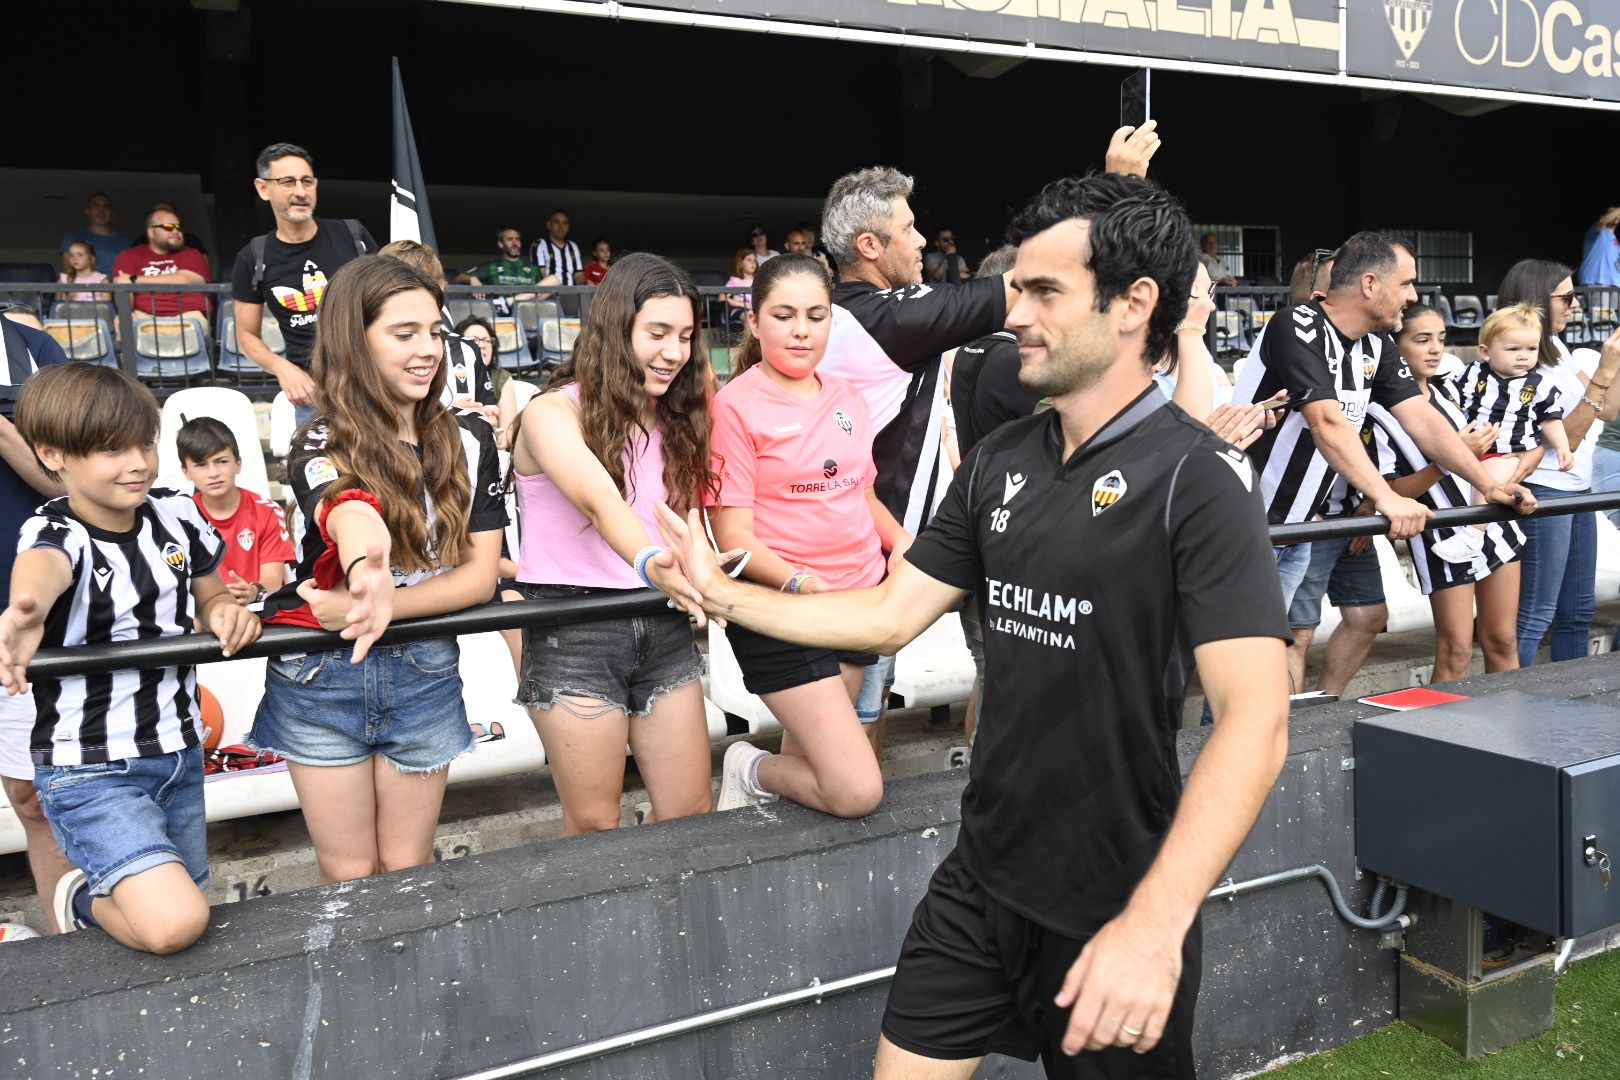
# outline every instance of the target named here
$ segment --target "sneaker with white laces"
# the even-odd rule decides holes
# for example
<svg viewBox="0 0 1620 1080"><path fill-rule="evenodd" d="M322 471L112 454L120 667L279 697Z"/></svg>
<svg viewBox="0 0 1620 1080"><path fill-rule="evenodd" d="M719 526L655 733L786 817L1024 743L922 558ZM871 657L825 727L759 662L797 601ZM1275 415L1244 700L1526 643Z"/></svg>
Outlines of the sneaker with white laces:
<svg viewBox="0 0 1620 1080"><path fill-rule="evenodd" d="M53 910L60 932L65 933L84 928L88 925L75 913L73 901L79 890L87 887L87 876L81 869L73 868L59 880L53 895Z"/></svg>
<svg viewBox="0 0 1620 1080"><path fill-rule="evenodd" d="M739 741L729 746L723 758L720 791L715 810L721 811L750 806L757 806L777 801L778 795L758 790L750 781L755 761L770 755L745 741Z"/></svg>
<svg viewBox="0 0 1620 1080"><path fill-rule="evenodd" d="M1453 535L1432 545L1432 549L1435 555L1446 562L1454 564L1465 564L1471 562L1484 552L1484 533L1472 527L1465 527L1456 530Z"/></svg>

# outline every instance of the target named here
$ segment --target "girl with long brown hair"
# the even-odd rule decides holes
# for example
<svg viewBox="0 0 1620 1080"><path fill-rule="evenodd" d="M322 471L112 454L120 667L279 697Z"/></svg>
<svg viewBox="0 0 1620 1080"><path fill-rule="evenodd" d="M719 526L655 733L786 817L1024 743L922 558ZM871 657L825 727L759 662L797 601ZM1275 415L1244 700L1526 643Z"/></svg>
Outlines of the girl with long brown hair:
<svg viewBox="0 0 1620 1080"><path fill-rule="evenodd" d="M459 418L439 402L446 375L439 285L396 258L370 255L339 269L325 293L313 356L318 414L296 433L286 472L298 504L294 527L300 557L292 581L265 602L266 622L340 629L353 647L270 659L266 687L248 743L286 756L326 883L429 863L449 762L472 747L454 637L371 649L391 619L441 614L487 600L494 591L501 536L506 520L493 432L481 418Z"/></svg>
<svg viewBox="0 0 1620 1080"><path fill-rule="evenodd" d="M661 257L638 252L614 263L598 288L571 357L525 409L513 439L513 462L522 520L518 582L526 598L635 593L655 586L695 610L698 602L671 555L656 545L655 507L661 500L683 509L700 505L716 484L709 462L709 366L701 328L701 298L689 275ZM709 811L710 753L700 677L704 669L684 611L532 630L526 629L521 694L547 751L569 835L618 827L628 741L659 820Z"/></svg>

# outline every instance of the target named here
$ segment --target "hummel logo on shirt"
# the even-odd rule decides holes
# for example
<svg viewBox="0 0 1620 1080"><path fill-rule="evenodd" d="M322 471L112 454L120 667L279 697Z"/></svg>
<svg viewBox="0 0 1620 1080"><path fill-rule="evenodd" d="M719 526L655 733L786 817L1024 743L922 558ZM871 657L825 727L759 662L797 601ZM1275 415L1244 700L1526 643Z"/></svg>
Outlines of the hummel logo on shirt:
<svg viewBox="0 0 1620 1080"><path fill-rule="evenodd" d="M1021 491L1027 480L1023 473L1016 474L1005 474L1004 496L1002 502L1003 506L1008 503Z"/></svg>

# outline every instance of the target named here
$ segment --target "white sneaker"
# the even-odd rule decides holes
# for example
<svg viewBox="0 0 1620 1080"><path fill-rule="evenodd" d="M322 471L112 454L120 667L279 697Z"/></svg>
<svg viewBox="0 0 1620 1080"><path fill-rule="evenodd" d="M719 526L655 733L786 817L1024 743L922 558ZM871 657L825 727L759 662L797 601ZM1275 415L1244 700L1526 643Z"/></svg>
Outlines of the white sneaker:
<svg viewBox="0 0 1620 1080"><path fill-rule="evenodd" d="M1471 527L1465 527L1456 530L1451 536L1432 545L1432 550L1436 556L1449 563L1456 564L1468 564L1483 553L1484 543L1484 532Z"/></svg>
<svg viewBox="0 0 1620 1080"><path fill-rule="evenodd" d="M723 758L720 792L715 809L721 811L750 806L757 806L777 801L778 796L771 793L759 791L748 782L755 762L769 754L744 741L739 741L729 746Z"/></svg>
<svg viewBox="0 0 1620 1080"><path fill-rule="evenodd" d="M21 923L5 921L0 923L0 943L4 943L40 937L38 933L31 928Z"/></svg>
<svg viewBox="0 0 1620 1080"><path fill-rule="evenodd" d="M87 876L81 869L73 868L59 880L53 895L53 911L61 933L65 933L84 928L87 924L76 915L73 906L73 900L79 890L87 886Z"/></svg>

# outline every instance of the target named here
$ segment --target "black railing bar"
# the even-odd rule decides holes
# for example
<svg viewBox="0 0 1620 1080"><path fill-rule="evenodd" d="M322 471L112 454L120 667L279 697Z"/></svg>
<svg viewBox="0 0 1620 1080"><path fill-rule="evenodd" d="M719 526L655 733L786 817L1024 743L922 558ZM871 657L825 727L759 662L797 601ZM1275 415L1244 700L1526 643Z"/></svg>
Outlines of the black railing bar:
<svg viewBox="0 0 1620 1080"><path fill-rule="evenodd" d="M1379 514L1365 517L1346 518L1270 527L1269 533L1274 545L1387 534L1389 521ZM1534 516L1552 516L1620 508L1620 491L1541 498ZM1427 528L1473 524L1525 517L1510 507L1494 504L1486 506L1470 507L1436 511Z"/></svg>
<svg viewBox="0 0 1620 1080"><path fill-rule="evenodd" d="M393 623L377 642L381 646L495 630L550 626L659 613L668 610L663 594L647 591L629 594L483 604L454 613ZM217 639L205 633L115 643L39 650L29 668L29 678L54 677L95 672L223 661ZM229 659L242 659L342 649L350 645L337 634L313 629L267 626L261 639ZM1387 519L1375 516L1271 527L1272 542L1289 543L1387 533ZM1620 492L1543 499L1535 515L1550 516L1620 507ZM1516 517L1510 508L1493 506L1439 511L1433 525L1454 525Z"/></svg>
<svg viewBox="0 0 1620 1080"><path fill-rule="evenodd" d="M646 590L638 593L507 602L492 602L448 614L392 623L378 642L379 647L423 640L522 627L543 627L668 612L664 595ZM210 634L187 635L66 648L40 649L29 668L29 678L52 677L118 670L210 663L223 660L218 641ZM309 628L266 626L260 639L228 659L232 660L315 652L346 648L351 645L336 633Z"/></svg>

